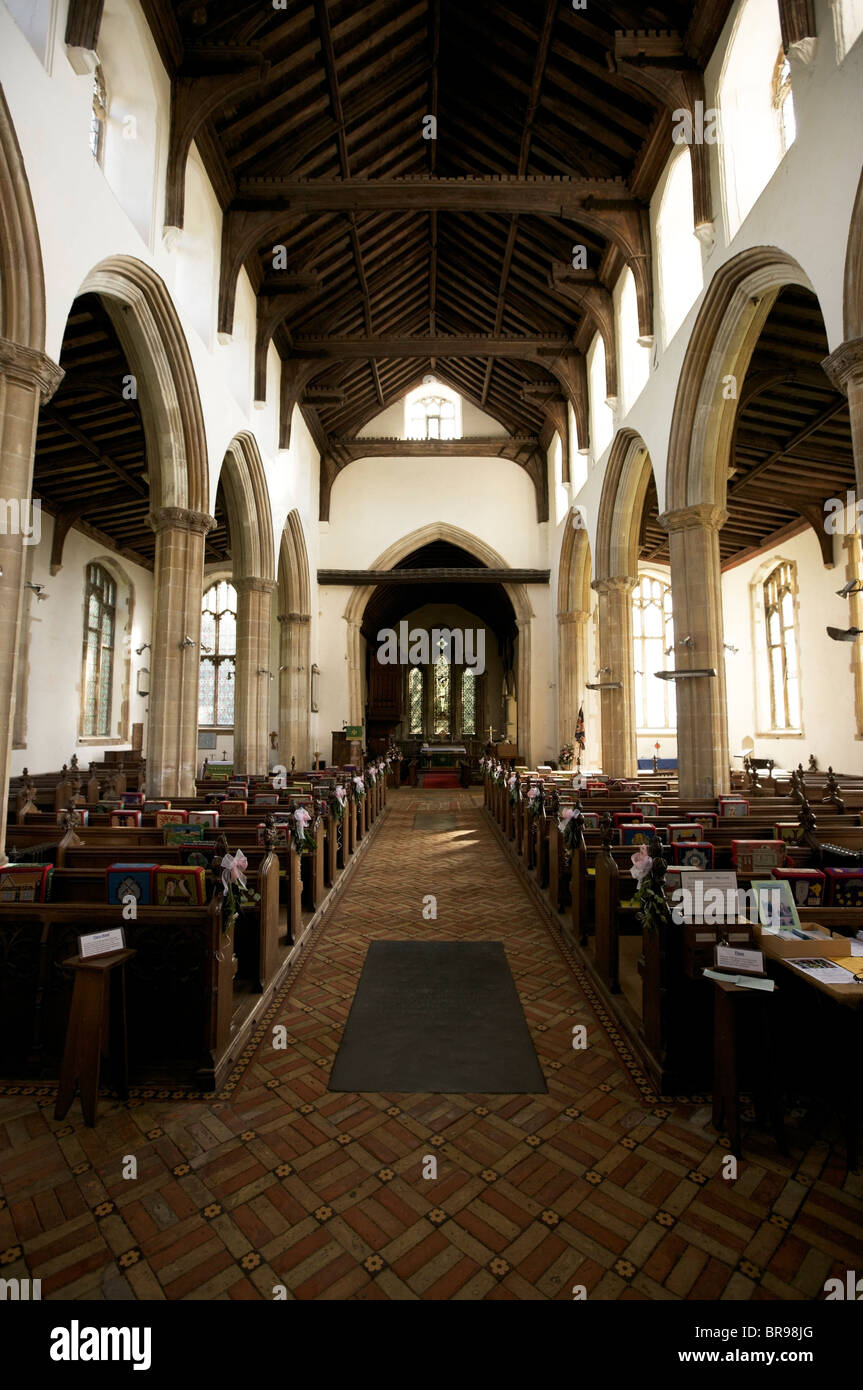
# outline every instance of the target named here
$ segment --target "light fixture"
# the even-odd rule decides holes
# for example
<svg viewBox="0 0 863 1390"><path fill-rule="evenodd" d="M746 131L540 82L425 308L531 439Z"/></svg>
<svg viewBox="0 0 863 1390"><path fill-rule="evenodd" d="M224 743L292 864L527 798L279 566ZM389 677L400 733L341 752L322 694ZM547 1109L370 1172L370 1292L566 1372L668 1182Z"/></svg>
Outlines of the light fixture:
<svg viewBox="0 0 863 1390"><path fill-rule="evenodd" d="M675 681L706 677L715 677L716 673L715 669L707 668L693 669L671 670L658 671L654 673L655 677L665 680Z"/></svg>
<svg viewBox="0 0 863 1390"><path fill-rule="evenodd" d="M152 645L149 643L145 643L136 649L136 654L140 656L145 649L149 649Z"/></svg>
<svg viewBox="0 0 863 1390"><path fill-rule="evenodd" d="M858 636L863 635L863 628L851 627L845 630L839 629L834 627L828 626L826 630L829 637L834 641L853 642Z"/></svg>
<svg viewBox="0 0 863 1390"><path fill-rule="evenodd" d="M739 648L729 643L723 643L724 649L732 654L738 654Z"/></svg>
<svg viewBox="0 0 863 1390"><path fill-rule="evenodd" d="M47 599L48 595L46 592L43 584L30 581L25 581L23 586L36 594L37 600L41 601Z"/></svg>
<svg viewBox="0 0 863 1390"><path fill-rule="evenodd" d="M837 595L841 597L847 597L853 594L858 594L863 592L863 580L857 579L848 580L840 590L836 591Z"/></svg>
<svg viewBox="0 0 863 1390"><path fill-rule="evenodd" d="M185 649L196 645L196 641L188 635L186 635L179 645L180 649Z"/></svg>
<svg viewBox="0 0 863 1390"><path fill-rule="evenodd" d="M257 668L257 675L267 675L272 681L273 677L272 672L267 668Z"/></svg>

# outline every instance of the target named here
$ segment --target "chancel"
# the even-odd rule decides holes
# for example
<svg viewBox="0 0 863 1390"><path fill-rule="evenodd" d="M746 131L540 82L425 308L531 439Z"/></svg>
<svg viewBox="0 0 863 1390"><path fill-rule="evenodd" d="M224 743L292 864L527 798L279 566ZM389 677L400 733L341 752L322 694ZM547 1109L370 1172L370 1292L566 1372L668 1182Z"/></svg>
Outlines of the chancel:
<svg viewBox="0 0 863 1390"><path fill-rule="evenodd" d="M858 1064L863 1040L863 13L862 0L597 0L181 2L162 0L0 0L0 1265L0 1291L39 1288L42 1301L225 1302L225 1338L264 1353L240 1328L241 1301L583 1301L578 1344L602 1304L627 1304L595 1342L640 1357L656 1329L629 1336L638 1303L657 1304L657 1326L690 1299L726 1306L833 1301L863 1263ZM84 1355L60 1318L57 1359Z"/></svg>

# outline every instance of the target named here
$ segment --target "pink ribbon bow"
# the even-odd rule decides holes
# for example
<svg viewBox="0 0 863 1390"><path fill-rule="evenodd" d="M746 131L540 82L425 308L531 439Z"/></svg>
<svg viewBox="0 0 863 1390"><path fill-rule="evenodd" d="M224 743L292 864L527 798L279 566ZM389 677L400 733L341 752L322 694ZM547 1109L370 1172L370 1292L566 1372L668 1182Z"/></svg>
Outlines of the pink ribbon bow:
<svg viewBox="0 0 863 1390"><path fill-rule="evenodd" d="M234 855L225 855L221 861L222 873L223 893L227 894L230 884L238 881L243 888L247 887L244 872L248 866L248 862L242 851L238 849Z"/></svg>

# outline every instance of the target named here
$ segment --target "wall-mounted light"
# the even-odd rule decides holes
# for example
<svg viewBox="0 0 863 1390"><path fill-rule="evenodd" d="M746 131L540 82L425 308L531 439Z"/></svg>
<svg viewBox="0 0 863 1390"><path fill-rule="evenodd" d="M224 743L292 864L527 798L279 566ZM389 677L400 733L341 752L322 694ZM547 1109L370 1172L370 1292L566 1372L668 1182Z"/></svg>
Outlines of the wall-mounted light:
<svg viewBox="0 0 863 1390"><path fill-rule="evenodd" d="M739 648L729 643L723 643L724 650L725 650L732 654L738 654Z"/></svg>
<svg viewBox="0 0 863 1390"><path fill-rule="evenodd" d="M43 584L30 581L25 581L23 586L36 594L37 600L41 601L45 600L49 596L46 591Z"/></svg>
<svg viewBox="0 0 863 1390"><path fill-rule="evenodd" d="M194 639L187 635L186 635L179 645L181 650L197 645Z"/></svg>
<svg viewBox="0 0 863 1390"><path fill-rule="evenodd" d="M257 668L257 675L264 675L268 676L270 680L274 679L271 671L267 668Z"/></svg>
<svg viewBox="0 0 863 1390"><path fill-rule="evenodd" d="M145 643L136 649L136 654L140 656L144 650L149 649L152 645L149 643Z"/></svg>
<svg viewBox="0 0 863 1390"><path fill-rule="evenodd" d="M320 671L317 664L312 664L311 669L310 698L310 706L311 712L319 712L319 693Z"/></svg>

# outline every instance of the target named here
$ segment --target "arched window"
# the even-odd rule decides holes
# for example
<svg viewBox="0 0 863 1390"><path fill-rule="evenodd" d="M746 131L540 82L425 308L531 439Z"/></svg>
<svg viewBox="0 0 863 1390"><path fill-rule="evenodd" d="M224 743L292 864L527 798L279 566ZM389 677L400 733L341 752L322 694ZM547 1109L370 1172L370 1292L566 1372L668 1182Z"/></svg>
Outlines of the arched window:
<svg viewBox="0 0 863 1390"><path fill-rule="evenodd" d="M801 722L800 692L796 624L796 566L791 562L783 562L772 571L764 582L763 591L770 697L771 727L776 730L799 729Z"/></svg>
<svg viewBox="0 0 863 1390"><path fill-rule="evenodd" d="M648 380L650 367L650 354L648 349L639 342L639 329L636 286L632 272L627 266L615 286L616 332L619 360L620 389L623 415L627 412L642 390Z"/></svg>
<svg viewBox="0 0 863 1390"><path fill-rule="evenodd" d="M682 146L672 159L668 169L656 219L657 256L659 276L659 294L664 344L668 344L677 332L703 286L703 270L700 243L695 235L691 156L688 148Z"/></svg>
<svg viewBox="0 0 863 1390"><path fill-rule="evenodd" d="M462 733L468 736L476 736L477 696L477 678L475 673L471 668L465 667L462 674Z"/></svg>
<svg viewBox="0 0 863 1390"><path fill-rule="evenodd" d="M113 675L113 660L116 617L116 584L110 574L97 564L90 564L86 572L86 605L84 631L84 670L83 737L109 736L110 730Z"/></svg>
<svg viewBox="0 0 863 1390"><path fill-rule="evenodd" d="M433 731L436 736L449 736L451 728L451 666L445 652L441 651L433 667L434 692L433 705Z"/></svg>
<svg viewBox="0 0 863 1390"><path fill-rule="evenodd" d="M417 666L410 666L408 673L408 699L409 721L409 734L421 736L423 732L424 678L422 669Z"/></svg>
<svg viewBox="0 0 863 1390"><path fill-rule="evenodd" d="M778 167L794 136L793 106L790 90L790 70L780 54L782 45L778 5L760 0L744 0L739 9L732 37L727 50L717 88L722 137L719 149L728 237L733 238Z"/></svg>
<svg viewBox="0 0 863 1390"><path fill-rule="evenodd" d="M863 0L830 0L833 16L837 62L840 64L863 32Z"/></svg>
<svg viewBox="0 0 863 1390"><path fill-rule="evenodd" d="M656 679L655 672L674 667L674 637L671 587L658 578L643 574L633 593L633 633L636 716L636 728L647 730L669 729L676 727L676 706L673 682Z"/></svg>
<svg viewBox="0 0 863 1390"><path fill-rule="evenodd" d="M781 50L774 70L773 85L773 104L777 112L782 153L784 155L793 143L796 136L796 122L791 82L791 70L789 60Z"/></svg>
<svg viewBox="0 0 863 1390"><path fill-rule="evenodd" d="M611 442L614 432L614 413L607 403L605 350L602 338L597 334L594 338L587 355L590 423L590 437L594 462L599 458Z"/></svg>
<svg viewBox="0 0 863 1390"><path fill-rule="evenodd" d="M105 127L107 120L107 93L101 65L97 63L93 76L90 130L89 139L90 151L96 161L101 165L104 153L105 133Z"/></svg>
<svg viewBox="0 0 863 1390"><path fill-rule="evenodd" d="M420 386L405 398L405 436L410 439L453 439L461 436L461 402L457 394L436 380L434 376L427 375Z"/></svg>
<svg viewBox="0 0 863 1390"><path fill-rule="evenodd" d="M235 672L237 595L233 585L223 580L211 585L204 594L201 630L201 649L198 724L205 727L232 727L234 719L234 680Z"/></svg>

